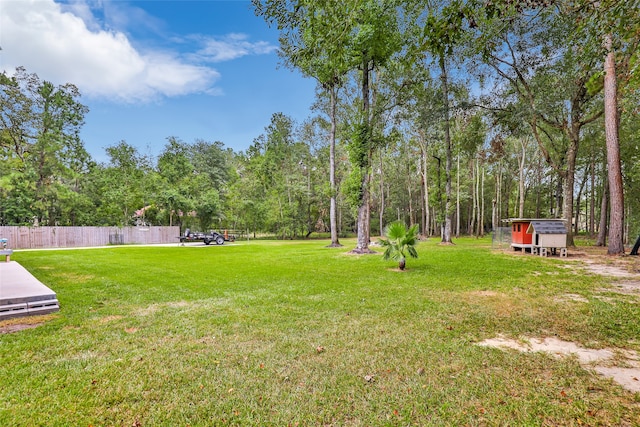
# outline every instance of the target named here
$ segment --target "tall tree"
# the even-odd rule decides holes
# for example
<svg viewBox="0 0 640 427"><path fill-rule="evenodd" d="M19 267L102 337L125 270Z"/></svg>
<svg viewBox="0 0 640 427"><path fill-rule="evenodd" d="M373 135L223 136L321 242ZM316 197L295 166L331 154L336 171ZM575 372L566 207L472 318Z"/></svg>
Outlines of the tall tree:
<svg viewBox="0 0 640 427"><path fill-rule="evenodd" d="M210 199L218 200L217 191L213 186L209 178L210 174L206 172L202 173L194 165L193 158L194 148L177 137L168 137L165 146L157 161L158 172L164 181L161 199L164 207L170 218L170 224L173 225L173 218L176 217L181 226L190 227L199 225L206 229L213 217L212 208L217 206L217 202ZM204 161L198 156L199 161L205 166ZM198 217L198 210L203 215ZM208 197L203 196L206 192Z"/></svg>
<svg viewBox="0 0 640 427"><path fill-rule="evenodd" d="M255 169L252 166L253 156L259 156L260 154L256 152L252 154L248 153L252 151L251 146L247 154L243 153L235 153L231 160L232 168L230 172L230 177L228 193L225 202L225 215L230 226L234 229L246 230L248 235L256 235L257 231L261 231L265 229L266 208L265 193L260 181L257 178Z"/></svg>
<svg viewBox="0 0 640 427"><path fill-rule="evenodd" d="M350 138L349 148L354 174L351 182L359 182L358 186L353 186L358 207L358 236L355 251L361 253L369 253L370 218L369 193L371 160L375 147L375 116L371 107L372 94L371 77L374 70L382 66L400 47L394 2L389 0L348 0L343 2L325 1L254 1L258 13L278 22L279 28L285 32L281 39L288 59L305 73L314 77L326 88L335 89L346 71L358 69L360 86L360 111ZM337 244L337 234L331 240ZM334 116L334 110L332 106L330 115Z"/></svg>
<svg viewBox="0 0 640 427"><path fill-rule="evenodd" d="M292 2L286 1L274 1L252 0L257 14L263 16L269 22L276 22L281 31L280 40L280 54L288 66L299 69L305 75L316 79L321 88L330 95L329 114L331 126L329 137L330 153L329 157L330 211L331 247L340 247L338 236L336 196L337 196L335 155L337 120L336 112L337 94L343 78L351 66L347 55L345 38L350 34L352 22L357 11L350 2L343 3L332 1L301 0Z"/></svg>
<svg viewBox="0 0 640 427"><path fill-rule="evenodd" d="M501 20L502 31L496 33L486 32L482 49L485 61L495 72L498 81L508 83L508 92L502 92L504 97L510 97L514 101L505 109L503 100L500 108L506 111L515 107L511 114L523 114L548 164L552 166L562 179L563 197L562 215L569 223L573 217L575 168L583 128L601 117L603 112L595 102L596 94L588 90L588 83L595 73L593 61L586 61L577 55L577 50L566 47L566 39L575 28L575 23L552 8L538 10L520 11ZM567 245L573 245L573 233L569 231Z"/></svg>
<svg viewBox="0 0 640 427"><path fill-rule="evenodd" d="M607 155L608 181L611 207L610 212L608 254L624 254L624 192L620 154L618 103L616 65L615 54L611 33L605 35L604 41L606 52L604 71L604 108Z"/></svg>
<svg viewBox="0 0 640 427"><path fill-rule="evenodd" d="M424 50L433 57L439 68L442 92L443 129L445 149L445 209L441 235L441 241L448 244L452 243L452 174L453 162L451 132L451 113L449 89L450 83L450 73L449 66L454 50L462 41L466 34L464 20L470 13L470 7L460 0L454 0L446 3L443 7L434 7L429 11L425 25L422 45Z"/></svg>
<svg viewBox="0 0 640 427"><path fill-rule="evenodd" d="M637 55L638 46L640 42L640 1L634 0L621 2L613 0L588 1L584 0L574 0L569 2L568 9L578 22L578 30L572 39L585 55L604 59L604 121L606 140L610 211L608 254L624 254L624 191L620 152L619 127L619 112L618 75L622 76L624 81L629 77L631 58Z"/></svg>
<svg viewBox="0 0 640 427"><path fill-rule="evenodd" d="M282 238L291 238L308 234L309 205L311 189L312 162L308 146L296 139L295 123L291 118L281 113L277 113L272 116L271 123L265 129L265 133L256 138L247 151L247 159L246 168L243 173L250 174L257 181L261 197L264 202L265 226L267 230L276 233Z"/></svg>
<svg viewBox="0 0 640 427"><path fill-rule="evenodd" d="M26 181L22 189L27 191L19 196L30 198L28 214L35 222L53 225L62 221L59 196L67 191L65 179L72 175L70 159L86 161L89 157L80 155L85 150L78 134L88 108L79 102L80 94L77 88L71 84L55 86L52 82L43 81L35 74L28 74L24 68L19 67L11 78L4 71L0 76L0 147L5 155L18 160L18 170L22 172L22 180Z"/></svg>
<svg viewBox="0 0 640 427"><path fill-rule="evenodd" d="M97 210L97 214L100 218L102 225L113 225L122 226L131 225L135 211L144 206L143 180L146 171L150 169L147 159L140 155L137 149L125 141L120 142L105 149L110 161L105 165L101 165L96 186L97 194L94 194Z"/></svg>
<svg viewBox="0 0 640 427"><path fill-rule="evenodd" d="M348 144L355 182L359 182L356 195L357 205L357 242L353 253L373 253L369 248L370 236L370 184L373 152L383 143L381 136L381 125L379 111L372 107L372 73L382 68L401 47L396 11L393 2L381 0L367 0L360 5L353 30L349 48L358 70L360 89L360 109L359 116L354 124L351 138Z"/></svg>

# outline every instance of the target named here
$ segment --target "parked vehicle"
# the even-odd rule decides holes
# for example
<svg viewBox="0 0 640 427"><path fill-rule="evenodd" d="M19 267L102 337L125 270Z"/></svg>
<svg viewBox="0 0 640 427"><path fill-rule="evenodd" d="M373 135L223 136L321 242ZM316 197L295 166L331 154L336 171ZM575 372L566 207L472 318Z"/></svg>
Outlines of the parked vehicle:
<svg viewBox="0 0 640 427"><path fill-rule="evenodd" d="M219 233L213 230L206 233L195 231L191 231L190 229L186 229L184 235L179 237L181 243L202 241L205 245L209 245L213 242L218 245L222 245L226 240L231 242L235 241L235 236L231 235Z"/></svg>

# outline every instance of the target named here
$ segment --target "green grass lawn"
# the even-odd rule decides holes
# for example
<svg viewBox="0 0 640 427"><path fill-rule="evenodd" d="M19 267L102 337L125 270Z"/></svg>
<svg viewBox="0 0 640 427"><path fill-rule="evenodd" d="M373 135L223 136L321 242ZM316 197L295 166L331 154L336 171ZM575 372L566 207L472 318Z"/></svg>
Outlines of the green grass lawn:
<svg viewBox="0 0 640 427"><path fill-rule="evenodd" d="M508 337L554 336L589 347L616 347L640 350L640 306L633 297L611 294L605 299L597 297L607 282L603 277L579 273L559 260L491 251L489 240L458 239L456 246L440 246L434 238L418 246L419 259L408 259L406 272L395 271L395 262L384 262L381 256L347 256L355 241L346 239L344 249L326 249L326 241L294 242L242 242L224 246L118 247L103 249L44 251L16 251L12 257L57 293L62 308L39 327L0 335L0 426L163 426L266 425L276 426L485 425L640 425L640 397L581 367L574 358L557 359L541 353L520 353L477 346L476 342L502 334ZM573 293L588 299L588 304L560 297Z"/></svg>

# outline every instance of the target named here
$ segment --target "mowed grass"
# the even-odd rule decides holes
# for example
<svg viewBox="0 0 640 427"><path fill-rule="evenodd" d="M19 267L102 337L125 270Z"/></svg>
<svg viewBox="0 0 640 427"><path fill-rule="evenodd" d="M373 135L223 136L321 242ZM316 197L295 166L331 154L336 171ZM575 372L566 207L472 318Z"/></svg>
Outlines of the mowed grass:
<svg viewBox="0 0 640 427"><path fill-rule="evenodd" d="M554 336L592 348L615 347L640 350L640 308L633 297L600 293L608 285L604 278L579 272L559 260L491 251L489 240L458 239L456 246L441 246L433 239L418 245L419 259L409 259L406 272L395 271L395 262L384 262L380 256L348 256L355 241L344 241L345 249L326 249L326 241L294 242L241 242L225 246L117 247L104 249L16 252L13 257L58 294L62 309L37 328L0 335L0 426L187 426L242 425L270 426L491 425L640 425L640 397L584 368L573 358L556 359L546 354L496 350L475 344L499 334L512 338ZM589 303L564 298L568 293L583 296Z"/></svg>

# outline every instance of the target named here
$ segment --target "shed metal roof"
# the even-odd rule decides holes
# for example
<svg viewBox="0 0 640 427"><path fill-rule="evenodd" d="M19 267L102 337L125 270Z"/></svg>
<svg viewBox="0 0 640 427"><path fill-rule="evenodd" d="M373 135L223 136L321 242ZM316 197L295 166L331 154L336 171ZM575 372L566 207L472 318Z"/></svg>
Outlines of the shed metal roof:
<svg viewBox="0 0 640 427"><path fill-rule="evenodd" d="M533 220L527 229L527 233L548 234L568 234L564 223L562 220L553 220L539 221Z"/></svg>

